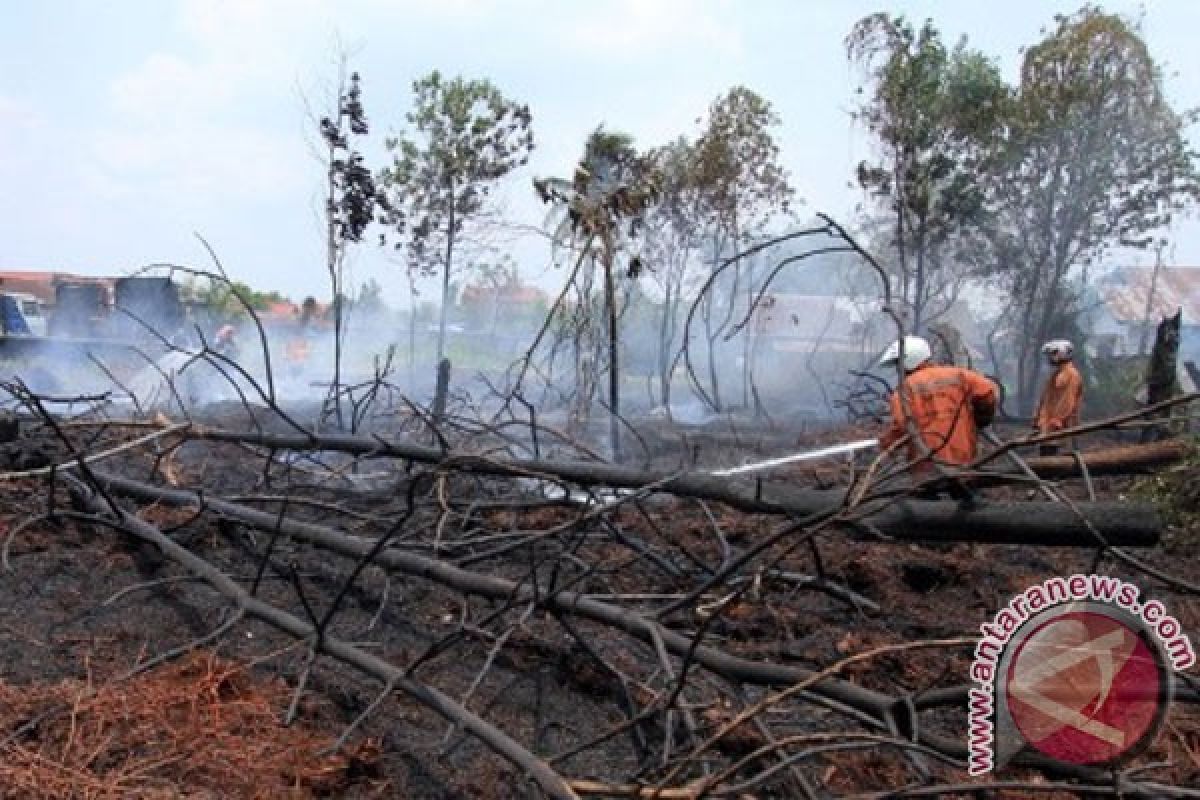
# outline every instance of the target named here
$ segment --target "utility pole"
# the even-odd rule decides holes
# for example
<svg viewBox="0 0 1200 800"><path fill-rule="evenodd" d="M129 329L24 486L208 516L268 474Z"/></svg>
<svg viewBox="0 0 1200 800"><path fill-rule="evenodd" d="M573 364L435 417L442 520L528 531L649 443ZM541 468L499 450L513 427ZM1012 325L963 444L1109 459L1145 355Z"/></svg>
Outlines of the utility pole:
<svg viewBox="0 0 1200 800"><path fill-rule="evenodd" d="M1143 316L1137 354L1139 356L1145 356L1150 326L1150 318L1153 307L1153 302L1162 265L1162 253L1166 245L1165 239L1160 239L1156 246L1156 258Z"/></svg>

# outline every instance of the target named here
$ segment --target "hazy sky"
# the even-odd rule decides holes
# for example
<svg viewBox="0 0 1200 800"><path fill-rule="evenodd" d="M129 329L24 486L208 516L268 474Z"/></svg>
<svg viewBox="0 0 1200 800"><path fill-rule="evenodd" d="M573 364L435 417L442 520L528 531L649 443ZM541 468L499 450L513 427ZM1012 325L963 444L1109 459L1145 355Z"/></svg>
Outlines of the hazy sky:
<svg viewBox="0 0 1200 800"><path fill-rule="evenodd" d="M352 67L362 72L376 166L382 163L381 137L402 127L414 79L435 68L449 74L489 78L507 94L531 106L538 148L530 167L515 175L503 191L508 212L518 223L539 224L545 217L528 183L534 175L569 175L588 131L600 125L629 132L643 148L696 131L696 121L715 97L733 85L746 85L770 99L783 120L778 134L785 162L807 209L847 217L862 196L849 185L855 163L870 154L869 143L848 119L859 75L846 61L843 39L857 18L881 9L934 20L950 43L965 33L972 44L997 58L1011 81L1022 45L1033 42L1055 12L1072 12L1079 4L1031 0L868 3L846 1L526 0L237 0L4 2L0 27L0 269L29 268L118 275L155 261L207 265L193 231L208 238L234 277L293 296L328 295L317 210L322 177L303 97L320 102L333 75L334 43L340 38L353 52ZM1200 105L1200 2L1145 3L1144 32L1153 54L1168 67L1167 89L1177 108ZM358 248L352 260L354 283L375 276L392 302L406 303L403 275L371 241ZM546 245L520 246L522 276L548 286L556 277ZM1175 263L1200 265L1200 223L1190 220L1177 226ZM1108 2L1105 9L1137 14L1142 4Z"/></svg>

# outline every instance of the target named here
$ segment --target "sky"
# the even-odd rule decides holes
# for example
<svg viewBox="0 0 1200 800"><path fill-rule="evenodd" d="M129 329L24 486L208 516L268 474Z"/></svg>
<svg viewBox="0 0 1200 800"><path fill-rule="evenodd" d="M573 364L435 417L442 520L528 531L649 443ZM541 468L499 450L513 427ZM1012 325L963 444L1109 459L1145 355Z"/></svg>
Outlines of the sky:
<svg viewBox="0 0 1200 800"><path fill-rule="evenodd" d="M848 221L863 196L851 183L855 165L872 154L870 141L851 119L861 75L846 59L844 38L856 20L880 9L936 23L948 43L964 35L1015 80L1021 46L1035 42L1056 13L1071 13L1080 3L1037 0L869 3L847 0L144 0L42 0L36 3L4 3L0 17L0 269L60 270L88 274L125 274L152 263L212 266L197 234L205 238L232 277L294 298L329 296L319 211L324 169L316 156L313 110L327 107L340 46L363 79L363 99L372 128L367 157L375 167L387 163L382 139L403 129L413 81L432 70L493 81L506 95L531 107L537 148L529 166L506 179L497 197L512 224L540 226L547 216L531 191L532 177L570 174L588 133L599 125L628 132L643 149L694 134L711 101L734 85L745 85L769 99L782 121L775 134L805 212L824 211ZM1167 94L1177 109L1200 106L1200 2L1163 0L1147 3L1105 2L1105 10L1143 16L1143 32L1152 53L1166 69ZM351 286L373 277L395 307L409 303L403 271L372 236L350 255ZM563 277L545 240L527 239L513 244L522 278L551 289ZM1192 217L1174 226L1170 263L1200 265L1200 221ZM1125 260L1147 264L1153 256L1133 255ZM422 300L435 296L428 282Z"/></svg>

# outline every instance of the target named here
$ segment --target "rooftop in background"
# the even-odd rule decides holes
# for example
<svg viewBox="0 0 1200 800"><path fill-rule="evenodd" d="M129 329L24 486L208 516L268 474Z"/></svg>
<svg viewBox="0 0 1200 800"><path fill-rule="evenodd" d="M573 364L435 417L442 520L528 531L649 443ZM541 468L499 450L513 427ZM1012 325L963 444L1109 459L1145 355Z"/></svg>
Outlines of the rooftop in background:
<svg viewBox="0 0 1200 800"><path fill-rule="evenodd" d="M1200 267L1180 266L1162 266L1155 283L1153 267L1129 267L1117 269L1102 279L1100 293L1109 312L1117 322L1139 324L1147 317L1147 300L1150 296L1152 282L1155 286L1149 310L1149 322L1156 323L1163 317L1173 315L1182 307L1184 324L1200 324Z"/></svg>
<svg viewBox="0 0 1200 800"><path fill-rule="evenodd" d="M258 312L260 318L271 318L275 320L280 320L291 319L299 316L300 312L299 306L293 303L284 301L269 303L265 308Z"/></svg>
<svg viewBox="0 0 1200 800"><path fill-rule="evenodd" d="M64 282L99 284L111 289L116 278L79 275L67 272L28 270L8 270L0 272L0 291L7 291L31 294L46 304L53 305L56 299L55 292L56 283Z"/></svg>

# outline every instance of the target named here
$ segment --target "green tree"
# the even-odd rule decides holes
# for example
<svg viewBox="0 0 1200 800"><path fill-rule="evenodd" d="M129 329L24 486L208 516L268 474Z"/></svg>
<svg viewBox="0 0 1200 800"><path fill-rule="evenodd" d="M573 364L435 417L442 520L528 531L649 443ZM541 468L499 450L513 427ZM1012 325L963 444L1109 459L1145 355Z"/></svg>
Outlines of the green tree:
<svg viewBox="0 0 1200 800"><path fill-rule="evenodd" d="M905 19L880 12L859 20L845 41L849 57L863 68L868 83L866 99L855 116L877 140L880 155L875 163L861 162L857 169L857 181L884 210L893 222L882 239L896 273L895 299L903 302L907 325L917 332L949 310L968 276L972 261L966 251L987 220L984 188L975 175L983 144L997 126L1008 92L996 67L978 52L967 48L964 40L949 51L930 20L917 31Z"/></svg>
<svg viewBox="0 0 1200 800"><path fill-rule="evenodd" d="M988 169L990 195L999 217L992 236L996 261L995 281L1011 298L1010 325L1021 334L1016 351L1017 392L1021 410L1030 412L1036 388L1040 343L1072 327L1079 305L1080 272L1115 247L1147 247L1183 206L1196 199L1200 184L1184 131L1196 118L1196 111L1175 112L1163 94L1161 72L1133 22L1087 6L1071 16L1056 16L1054 29L1024 53L1018 87Z"/></svg>
<svg viewBox="0 0 1200 800"><path fill-rule="evenodd" d="M299 322L301 327L306 329L311 325L318 314L318 304L315 298L311 296L306 296L302 302L300 310L300 318Z"/></svg>
<svg viewBox="0 0 1200 800"><path fill-rule="evenodd" d="M386 140L394 162L381 173L380 180L389 193L389 221L396 229L406 232L410 263L430 274L442 271L442 292L437 349L438 363L444 358L446 321L456 245L467 223L483 211L492 185L518 167L526 164L534 146L530 109L509 99L487 80L444 79L436 70L413 84L413 107L406 117L412 132Z"/></svg>
<svg viewBox="0 0 1200 800"><path fill-rule="evenodd" d="M651 153L658 174L660 191L658 201L646 216L642 253L648 272L661 294L661 302L655 306L659 315L655 338L655 363L659 389L659 400L669 413L674 351L679 337L680 314L690 279L694 278L697 252L704 242L701 208L702 199L694 173L697 160L695 146L683 136Z"/></svg>
<svg viewBox="0 0 1200 800"><path fill-rule="evenodd" d="M184 299L202 306L216 317L227 320L233 320L247 315L239 295L252 310L259 311L266 310L272 303L289 302L287 298L275 290L265 291L255 290L246 283L238 281L228 282L193 278L181 287Z"/></svg>
<svg viewBox="0 0 1200 800"><path fill-rule="evenodd" d="M710 106L705 128L695 144L690 180L699 193L699 212L711 250L709 257L713 269L725 258L741 250L753 238L761 234L775 217L788 214L796 194L779 159L779 149L774 133L781 121L769 102L754 91L738 85L717 98ZM745 299L747 314L756 292L754 266L737 262L730 273L731 282L720 291L707 292L701 314L705 328L711 394L701 391L716 411L723 407L716 365L718 339L728 331L740 299ZM749 404L752 376L752 331L743 328L743 404ZM716 302L718 297L728 298L721 308Z"/></svg>

